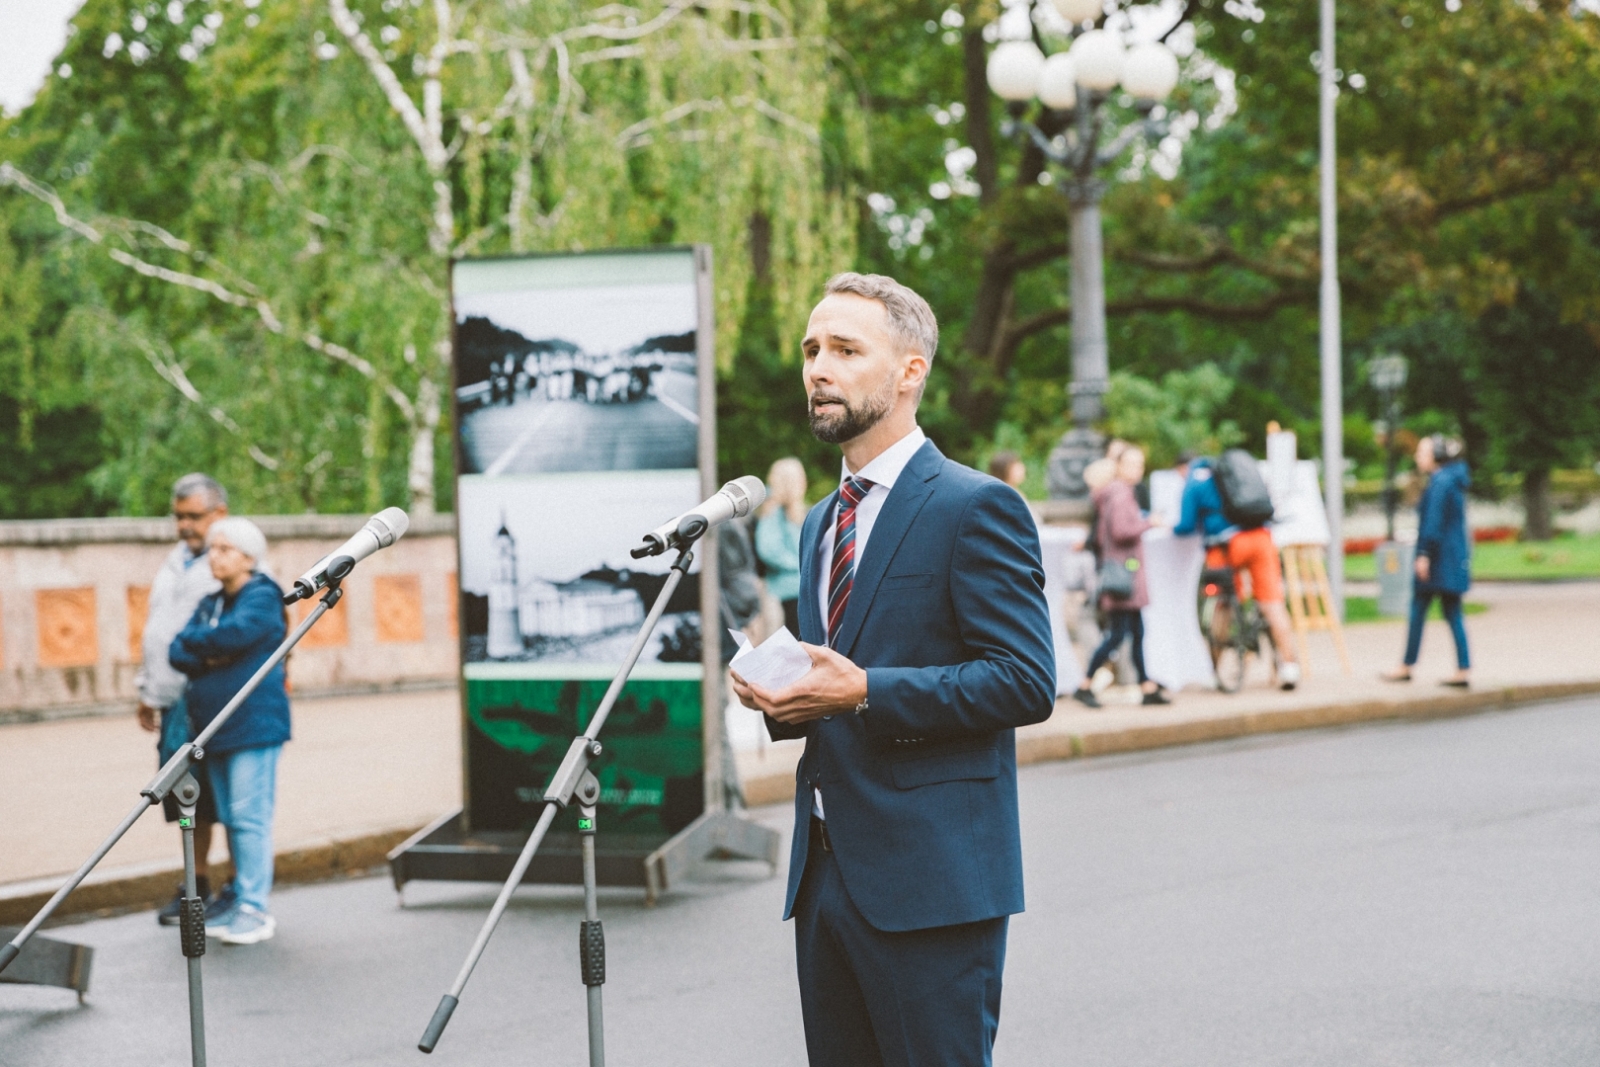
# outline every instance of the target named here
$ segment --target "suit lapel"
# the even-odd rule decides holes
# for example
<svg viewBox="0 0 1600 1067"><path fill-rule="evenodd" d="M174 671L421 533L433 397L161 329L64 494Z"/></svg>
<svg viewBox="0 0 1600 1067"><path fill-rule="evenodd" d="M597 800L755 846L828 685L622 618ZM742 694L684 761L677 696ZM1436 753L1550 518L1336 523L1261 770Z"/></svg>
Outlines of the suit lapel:
<svg viewBox="0 0 1600 1067"><path fill-rule="evenodd" d="M858 559L850 596L835 649L845 656L849 656L883 577L905 536L933 491L931 483L943 466L944 458L930 440L917 451L892 488L872 528L864 554Z"/></svg>
<svg viewBox="0 0 1600 1067"><path fill-rule="evenodd" d="M799 611L802 633L794 636L800 640L820 644L823 627L819 605L819 594L816 584L822 537L838 496L837 490L811 510L803 527L800 559L801 577L799 599ZM808 638L808 634L818 639L813 641Z"/></svg>

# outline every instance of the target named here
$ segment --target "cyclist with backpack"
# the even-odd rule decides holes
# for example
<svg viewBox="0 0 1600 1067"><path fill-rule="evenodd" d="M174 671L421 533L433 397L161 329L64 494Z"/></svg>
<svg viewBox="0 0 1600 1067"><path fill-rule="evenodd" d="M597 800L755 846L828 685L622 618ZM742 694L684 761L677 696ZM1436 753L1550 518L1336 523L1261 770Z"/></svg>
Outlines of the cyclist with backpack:
<svg viewBox="0 0 1600 1067"><path fill-rule="evenodd" d="M1279 658L1277 675L1282 690L1294 690L1301 676L1285 601L1281 564L1276 546L1267 527L1274 514L1270 494L1256 459L1243 449L1229 449L1216 459L1202 458L1189 459L1179 521L1172 530L1176 536L1202 534L1207 551L1206 567L1233 569L1236 594L1244 599L1246 575L1259 611L1268 623ZM1228 623L1220 608L1218 623L1225 628Z"/></svg>

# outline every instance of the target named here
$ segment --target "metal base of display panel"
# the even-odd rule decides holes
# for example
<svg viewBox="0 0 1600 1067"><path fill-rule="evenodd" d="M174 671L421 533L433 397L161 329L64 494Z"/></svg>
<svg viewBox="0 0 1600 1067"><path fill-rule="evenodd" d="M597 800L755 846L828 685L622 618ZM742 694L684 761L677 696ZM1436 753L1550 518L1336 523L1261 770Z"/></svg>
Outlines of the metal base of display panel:
<svg viewBox="0 0 1600 1067"><path fill-rule="evenodd" d="M24 946L19 956L0 976L0 983L26 984L57 987L74 990L81 1001L88 990L94 950L88 946L58 940L35 934ZM0 928L0 943L14 937L20 927Z"/></svg>
<svg viewBox="0 0 1600 1067"><path fill-rule="evenodd" d="M647 904L689 877L700 862L717 859L742 859L766 862L775 874L779 858L781 834L728 812L706 812L667 842L615 833L603 834L604 850L596 858L596 877L600 885L645 888ZM525 833L493 831L465 832L460 808L435 821L392 850L387 857L397 892L409 881L504 882L509 876L527 837ZM582 885L581 839L577 833L551 833L528 867L521 884Z"/></svg>

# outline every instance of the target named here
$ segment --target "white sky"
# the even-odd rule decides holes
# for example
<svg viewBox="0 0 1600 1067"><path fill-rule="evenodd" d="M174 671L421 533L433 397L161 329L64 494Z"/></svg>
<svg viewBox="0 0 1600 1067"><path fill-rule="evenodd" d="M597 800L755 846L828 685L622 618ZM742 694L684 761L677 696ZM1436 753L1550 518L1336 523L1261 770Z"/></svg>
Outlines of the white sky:
<svg viewBox="0 0 1600 1067"><path fill-rule="evenodd" d="M83 0L0 0L0 107L11 113L19 111L31 101L43 82L52 62L65 44L67 23L82 5Z"/></svg>
<svg viewBox="0 0 1600 1067"><path fill-rule="evenodd" d="M696 290L693 284L653 284L610 287L561 288L457 295L454 301L458 320L471 315L485 316L500 327L514 329L529 339L564 338L593 353L612 352L656 336L681 334L697 328Z"/></svg>

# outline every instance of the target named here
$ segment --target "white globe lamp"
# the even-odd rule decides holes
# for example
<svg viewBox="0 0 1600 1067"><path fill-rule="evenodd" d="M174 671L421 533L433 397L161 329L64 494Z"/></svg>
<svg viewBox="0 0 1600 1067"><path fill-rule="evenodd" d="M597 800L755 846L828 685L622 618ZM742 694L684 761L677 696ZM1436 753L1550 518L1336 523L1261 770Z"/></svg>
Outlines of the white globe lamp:
<svg viewBox="0 0 1600 1067"><path fill-rule="evenodd" d="M1069 51L1075 67L1079 86L1092 91L1107 92L1116 87L1122 75L1125 52L1118 37L1104 30L1091 30L1080 35L1073 43Z"/></svg>
<svg viewBox="0 0 1600 1067"><path fill-rule="evenodd" d="M1179 64L1176 55L1161 43L1145 43L1128 50L1123 61L1121 80L1123 87L1138 100L1153 103L1165 100L1176 87L1179 80Z"/></svg>
<svg viewBox="0 0 1600 1067"><path fill-rule="evenodd" d="M1009 41L999 45L990 56L986 72L988 84L997 95L1008 102L1021 102L1029 100L1034 95L1045 60L1043 53L1031 41Z"/></svg>
<svg viewBox="0 0 1600 1067"><path fill-rule="evenodd" d="M1053 0L1053 5L1059 15L1068 22L1075 25L1097 18L1103 13L1103 0Z"/></svg>
<svg viewBox="0 0 1600 1067"><path fill-rule="evenodd" d="M1038 79L1037 92L1040 100L1049 108L1064 111L1073 109L1077 102L1077 77L1074 63L1068 53L1057 53L1046 59Z"/></svg>

